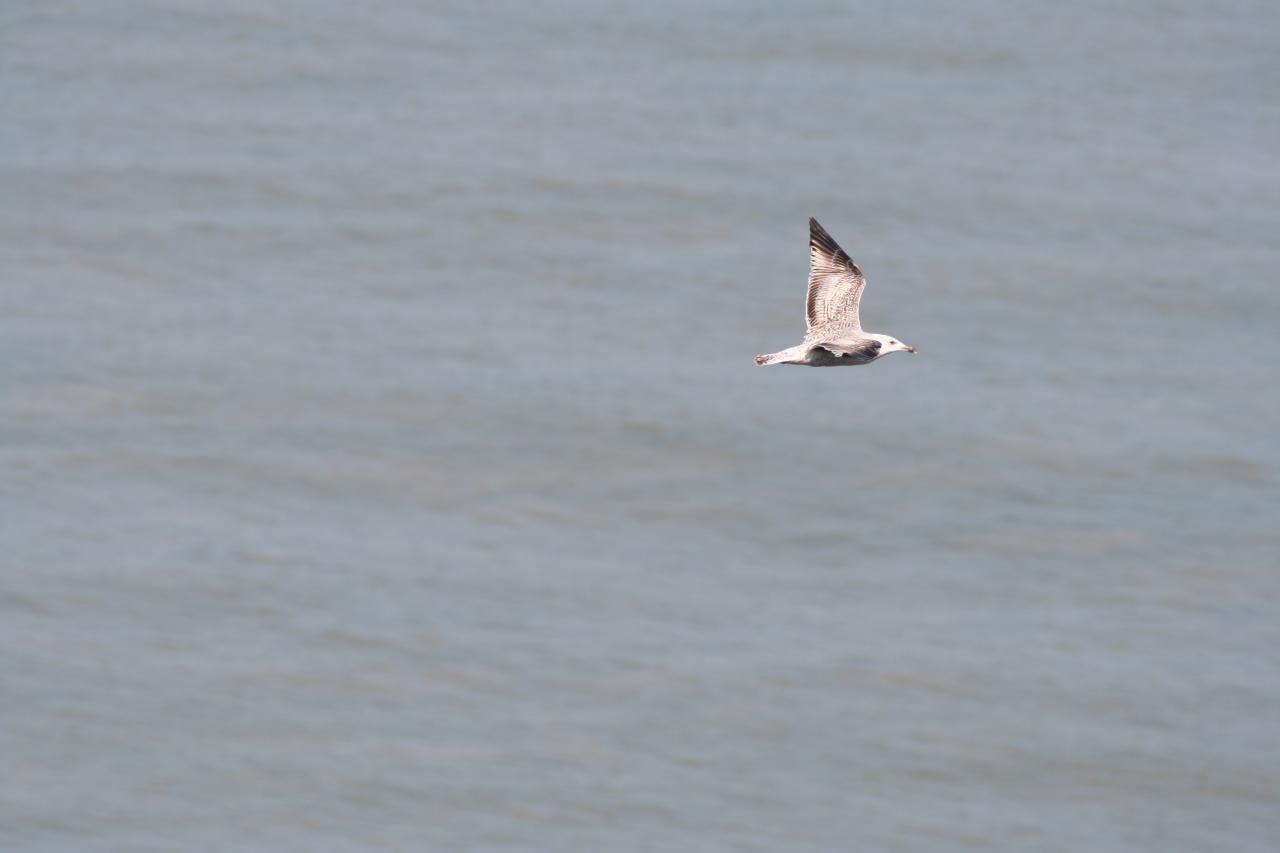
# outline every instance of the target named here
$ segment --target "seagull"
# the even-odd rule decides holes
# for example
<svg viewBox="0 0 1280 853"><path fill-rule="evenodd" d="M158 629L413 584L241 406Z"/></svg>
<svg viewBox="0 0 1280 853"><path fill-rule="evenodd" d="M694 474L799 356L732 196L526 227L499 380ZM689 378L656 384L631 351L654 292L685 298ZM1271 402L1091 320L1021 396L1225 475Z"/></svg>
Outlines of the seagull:
<svg viewBox="0 0 1280 853"><path fill-rule="evenodd" d="M756 365L789 364L820 367L868 364L893 352L902 351L915 353L916 349L888 335L864 332L860 325L859 304L866 282L858 267L820 224L812 216L809 220L810 234L810 270L807 300L807 330L803 343L778 352L755 356Z"/></svg>

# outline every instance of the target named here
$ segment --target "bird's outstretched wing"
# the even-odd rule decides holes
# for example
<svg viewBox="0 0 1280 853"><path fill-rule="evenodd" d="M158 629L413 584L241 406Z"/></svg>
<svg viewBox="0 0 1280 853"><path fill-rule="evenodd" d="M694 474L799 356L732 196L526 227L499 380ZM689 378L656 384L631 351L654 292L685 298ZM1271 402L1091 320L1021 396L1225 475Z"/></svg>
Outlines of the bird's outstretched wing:
<svg viewBox="0 0 1280 853"><path fill-rule="evenodd" d="M812 216L809 220L810 232L810 273L806 307L807 319L807 338L822 336L835 329L860 331L859 302L866 282L861 272L844 251Z"/></svg>

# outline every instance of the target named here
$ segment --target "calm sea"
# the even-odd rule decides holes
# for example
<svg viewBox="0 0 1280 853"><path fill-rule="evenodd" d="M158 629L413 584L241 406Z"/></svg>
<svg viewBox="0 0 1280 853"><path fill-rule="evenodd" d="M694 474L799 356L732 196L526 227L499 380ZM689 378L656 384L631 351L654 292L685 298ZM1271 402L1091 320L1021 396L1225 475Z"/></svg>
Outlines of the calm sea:
<svg viewBox="0 0 1280 853"><path fill-rule="evenodd" d="M0 15L0 835L4 851L1165 851L1280 850L1280 9L1273 2L545 3L127 0L6 4ZM857 370L758 369L751 358L800 341L810 214L819 217L868 275L863 321L920 349Z"/></svg>

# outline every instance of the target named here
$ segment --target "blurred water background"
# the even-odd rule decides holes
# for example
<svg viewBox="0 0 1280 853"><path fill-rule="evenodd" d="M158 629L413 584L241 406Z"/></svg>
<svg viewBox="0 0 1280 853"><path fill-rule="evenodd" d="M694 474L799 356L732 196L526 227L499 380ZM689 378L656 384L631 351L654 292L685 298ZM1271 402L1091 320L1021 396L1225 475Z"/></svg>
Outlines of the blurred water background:
<svg viewBox="0 0 1280 853"><path fill-rule="evenodd" d="M17 851L151 850L748 851L919 850L1273 850L1280 847L1280 448L1280 168L1280 9L1268 2L529 3L130 0L116 3L8 3L1 12L0 423L0 848ZM819 217L869 276L863 322L920 348L859 370L758 369L751 357L800 340L808 215Z"/></svg>

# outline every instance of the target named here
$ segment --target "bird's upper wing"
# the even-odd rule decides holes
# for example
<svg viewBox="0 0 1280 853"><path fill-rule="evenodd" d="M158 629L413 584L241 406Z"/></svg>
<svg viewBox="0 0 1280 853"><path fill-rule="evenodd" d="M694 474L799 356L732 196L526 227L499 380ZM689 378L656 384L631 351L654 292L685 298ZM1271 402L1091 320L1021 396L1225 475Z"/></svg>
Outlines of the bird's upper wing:
<svg viewBox="0 0 1280 853"><path fill-rule="evenodd" d="M861 272L844 251L814 218L810 218L810 272L807 299L807 338L835 329L848 329L860 331L859 302L866 282Z"/></svg>

